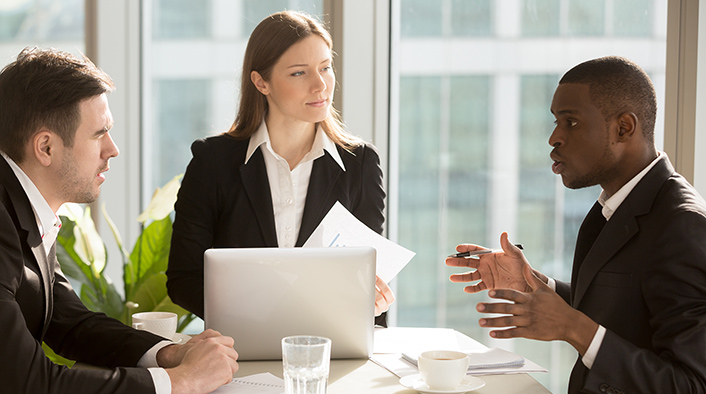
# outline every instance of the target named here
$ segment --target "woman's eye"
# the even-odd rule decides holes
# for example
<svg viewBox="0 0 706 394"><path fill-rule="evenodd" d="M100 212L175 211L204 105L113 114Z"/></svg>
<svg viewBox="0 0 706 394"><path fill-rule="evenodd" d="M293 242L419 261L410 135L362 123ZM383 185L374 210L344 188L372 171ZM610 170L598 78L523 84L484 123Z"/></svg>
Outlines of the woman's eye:
<svg viewBox="0 0 706 394"><path fill-rule="evenodd" d="M574 127L576 126L578 122L574 120L568 120L569 127Z"/></svg>
<svg viewBox="0 0 706 394"><path fill-rule="evenodd" d="M300 76L304 74L304 72L302 71L298 71L291 74L293 76Z"/></svg>

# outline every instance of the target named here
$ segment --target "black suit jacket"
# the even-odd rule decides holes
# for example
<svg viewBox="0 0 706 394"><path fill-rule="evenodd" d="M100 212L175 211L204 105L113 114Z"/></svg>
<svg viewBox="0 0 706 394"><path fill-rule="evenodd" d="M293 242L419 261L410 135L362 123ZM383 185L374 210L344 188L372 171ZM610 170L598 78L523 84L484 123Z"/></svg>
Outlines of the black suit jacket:
<svg viewBox="0 0 706 394"><path fill-rule="evenodd" d="M253 154L248 163L244 164L249 140L237 140L225 134L195 141L192 146L193 158L188 166L179 191L169 259L167 288L173 301L203 318L204 302L203 253L209 248L240 247L278 247L271 194L263 155L259 147ZM371 144L362 144L351 153L337 146L345 168L344 172L327 152L314 161L306 198L302 221L296 245L301 246L313 232L337 200L356 217L374 231L382 233L384 218L383 212L385 195L378 153ZM385 325L385 314L376 319L377 324Z"/></svg>
<svg viewBox="0 0 706 394"><path fill-rule="evenodd" d="M585 259L576 254L571 285L557 282L557 292L574 307L605 327L607 331L592 368L588 370L579 359L574 367L569 384L569 393L706 393L706 203L683 177L676 173L665 155L640 181L604 226L593 245L582 245L582 234L586 234L585 221L579 233L576 250L586 247ZM601 210L597 203L592 210Z"/></svg>
<svg viewBox="0 0 706 394"><path fill-rule="evenodd" d="M144 353L162 339L147 332L139 332L102 314L94 313L85 308L62 273L54 255L46 256L33 211L26 194L5 159L0 157L0 378L3 393L154 393L153 381L148 371L142 368L115 368L121 366L134 367ZM70 359L116 369L106 370L71 369L53 364L44 354L41 345L43 340L57 353Z"/></svg>

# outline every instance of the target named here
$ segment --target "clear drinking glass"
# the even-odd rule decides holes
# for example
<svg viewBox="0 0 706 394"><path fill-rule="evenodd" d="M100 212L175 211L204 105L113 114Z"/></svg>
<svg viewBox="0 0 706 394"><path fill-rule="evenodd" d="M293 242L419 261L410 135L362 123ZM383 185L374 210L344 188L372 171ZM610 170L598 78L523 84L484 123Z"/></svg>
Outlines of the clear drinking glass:
<svg viewBox="0 0 706 394"><path fill-rule="evenodd" d="M282 339L282 348L283 370L286 394L326 394L330 360L331 340L325 337L309 336L290 336Z"/></svg>

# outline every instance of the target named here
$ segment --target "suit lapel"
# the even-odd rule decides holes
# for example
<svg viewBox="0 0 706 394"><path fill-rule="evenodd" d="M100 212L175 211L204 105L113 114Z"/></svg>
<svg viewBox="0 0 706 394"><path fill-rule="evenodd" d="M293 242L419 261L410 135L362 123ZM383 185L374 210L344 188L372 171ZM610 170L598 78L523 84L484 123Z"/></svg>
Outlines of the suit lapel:
<svg viewBox="0 0 706 394"><path fill-rule="evenodd" d="M8 163L2 158L0 161L0 178L8 193L18 219L21 228L27 235L26 242L30 247L39 268L42 279L44 298L44 325L42 334L42 338L50 322L52 310L52 295L51 278L54 271L49 268L54 266L48 260L39 231L33 209L25 192Z"/></svg>
<svg viewBox="0 0 706 394"><path fill-rule="evenodd" d="M51 284L50 276L54 270L49 268L54 266L54 261L56 257L55 252L55 244L51 249L49 257L47 257L43 244L31 248L40 270L44 289L44 316L45 316L41 339L43 338L50 323L53 307L53 297L51 297L53 290Z"/></svg>
<svg viewBox="0 0 706 394"><path fill-rule="evenodd" d="M595 275L609 260L616 253L638 232L638 227L634 216L629 213L625 215L618 216L619 209L605 225L586 255L580 266L576 281L574 296L572 303L574 307L578 307L579 304ZM574 285L572 284L572 292Z"/></svg>
<svg viewBox="0 0 706 394"><path fill-rule="evenodd" d="M665 155L663 156L635 187L606 224L587 253L585 257L578 268L575 260L574 265L574 270L578 269L578 275L573 274L572 281L572 290L574 294L572 305L577 309L593 279L600 270L626 243L640 231L637 218L648 213L662 185L675 172Z"/></svg>
<svg viewBox="0 0 706 394"><path fill-rule="evenodd" d="M262 154L261 148L257 148L250 158L249 162L242 166L240 170L244 188L247 194L258 222L263 239L267 245L278 245L276 233L271 193L264 158Z"/></svg>
<svg viewBox="0 0 706 394"><path fill-rule="evenodd" d="M303 245L334 204L336 200L330 196L339 178L343 171L331 156L325 151L324 155L314 161L308 188L306 200L300 229L296 245L299 246Z"/></svg>

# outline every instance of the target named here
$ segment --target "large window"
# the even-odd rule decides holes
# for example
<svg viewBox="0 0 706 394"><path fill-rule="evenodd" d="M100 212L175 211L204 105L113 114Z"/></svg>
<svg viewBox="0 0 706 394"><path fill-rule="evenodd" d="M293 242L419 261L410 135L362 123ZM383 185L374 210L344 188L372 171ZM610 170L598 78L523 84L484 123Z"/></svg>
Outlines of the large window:
<svg viewBox="0 0 706 394"><path fill-rule="evenodd" d="M84 0L8 0L0 2L0 64L4 65L14 60L19 51L26 46L55 47L76 54L84 51Z"/></svg>
<svg viewBox="0 0 706 394"><path fill-rule="evenodd" d="M143 2L143 105L142 109L143 173L143 202L149 200L153 191L175 176L184 172L191 157L190 146L194 140L227 131L235 118L243 54L250 32L266 15L286 9L297 9L321 17L323 6L323 0L247 0L240 1L206 0L197 2L189 0L150 0Z"/></svg>
<svg viewBox="0 0 706 394"><path fill-rule="evenodd" d="M475 305L488 297L485 292L475 295L463 294L462 285L449 283L448 276L461 270L446 267L442 262L458 243L469 242L498 248L500 232L508 231L512 241L522 243L529 261L542 272L569 281L576 235L585 214L598 197L599 187L568 191L551 171L548 140L554 125L549 105L561 74L580 62L603 55L621 55L636 61L651 75L658 91L659 108L663 108L666 46L666 0L605 1L601 0L528 0L512 2L443 0L439 1L399 0L398 20L393 19L393 33L399 36L399 46L391 48L397 67L391 70L394 82L399 123L391 125L400 145L391 147L399 158L389 176L398 213L395 225L398 242L418 253L397 278L397 324L401 326L452 327L490 346L507 347L550 369L551 373L534 376L553 392L565 392L569 374L577 355L567 343L548 343L526 340L491 340L486 329L480 329ZM663 113L659 113L656 139L661 150Z"/></svg>

